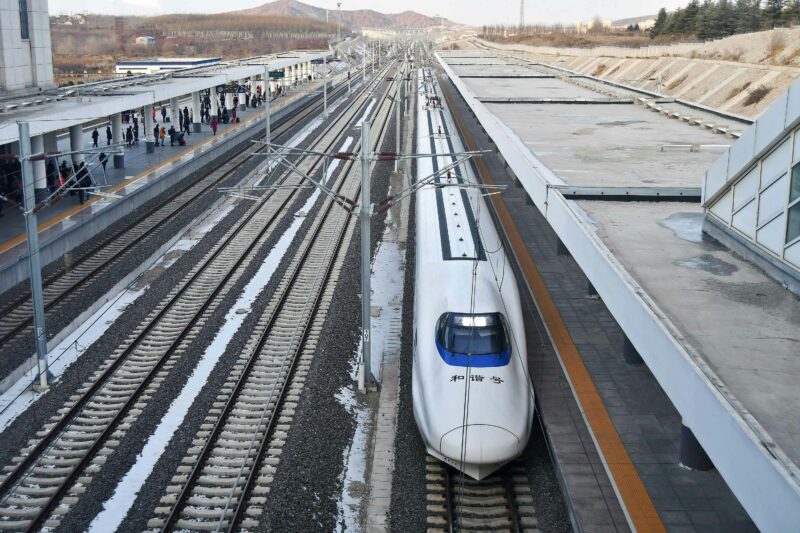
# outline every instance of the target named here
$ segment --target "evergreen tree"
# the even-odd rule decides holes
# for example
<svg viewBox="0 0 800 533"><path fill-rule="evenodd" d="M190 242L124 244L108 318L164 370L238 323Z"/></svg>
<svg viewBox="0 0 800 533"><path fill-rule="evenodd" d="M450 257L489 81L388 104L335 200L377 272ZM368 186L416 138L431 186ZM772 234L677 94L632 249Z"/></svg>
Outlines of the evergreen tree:
<svg viewBox="0 0 800 533"><path fill-rule="evenodd" d="M701 8L698 0L691 0L683 11L683 16L678 24L677 33L687 34L690 33L695 33L697 26ZM705 0L704 8L710 4L710 0Z"/></svg>
<svg viewBox="0 0 800 533"><path fill-rule="evenodd" d="M771 29L781 24L783 16L783 9L785 5L785 0L767 0L763 12L763 17L766 27Z"/></svg>
<svg viewBox="0 0 800 533"><path fill-rule="evenodd" d="M735 33L746 33L760 30L760 4L759 0L736 0L736 4L734 9L735 25Z"/></svg>
<svg viewBox="0 0 800 533"><path fill-rule="evenodd" d="M785 23L788 25L796 24L800 23L800 0L791 0L787 5L785 9L784 14Z"/></svg>
<svg viewBox="0 0 800 533"><path fill-rule="evenodd" d="M659 11L654 25L650 30L651 39L659 35L663 34L665 28L667 23L668 17L666 9L662 7Z"/></svg>
<svg viewBox="0 0 800 533"><path fill-rule="evenodd" d="M719 37L726 37L736 33L736 18L733 5L730 0L719 0L717 7L717 14L719 18Z"/></svg>

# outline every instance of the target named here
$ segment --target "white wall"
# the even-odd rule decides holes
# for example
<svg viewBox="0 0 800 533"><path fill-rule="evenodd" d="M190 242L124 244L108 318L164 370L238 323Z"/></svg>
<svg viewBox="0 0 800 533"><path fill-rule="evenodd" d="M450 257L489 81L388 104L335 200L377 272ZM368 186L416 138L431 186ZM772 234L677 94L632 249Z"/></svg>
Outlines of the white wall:
<svg viewBox="0 0 800 533"><path fill-rule="evenodd" d="M792 169L800 163L800 130L796 127L800 119L800 81L797 81L775 102L756 121L704 175L703 198L707 213L751 245L768 254L800 274L800 247L796 238L787 238L787 227L791 219L790 210L795 218L799 209L797 199L790 199Z"/></svg>
<svg viewBox="0 0 800 533"><path fill-rule="evenodd" d="M20 29L19 4L18 0L0 0L0 91L11 91L37 87L45 89L54 87L48 6L47 0L28 0L28 11L29 39L22 41Z"/></svg>

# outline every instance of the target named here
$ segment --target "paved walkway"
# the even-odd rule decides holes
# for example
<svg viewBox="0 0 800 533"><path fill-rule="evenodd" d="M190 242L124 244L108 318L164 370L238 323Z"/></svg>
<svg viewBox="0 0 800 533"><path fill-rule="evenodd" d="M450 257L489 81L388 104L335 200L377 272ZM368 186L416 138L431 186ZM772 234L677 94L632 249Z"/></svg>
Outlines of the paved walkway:
<svg viewBox="0 0 800 533"><path fill-rule="evenodd" d="M168 135L165 139L165 147L157 146L154 153L147 154L142 124L140 127L140 144L125 149L125 168L113 169L113 154L109 151L105 151L109 157L105 173L95 157L87 159L93 179L100 187L100 191L111 193L158 168L178 159L210 141L213 136L209 124L202 124L201 132L185 136L187 143L185 147L176 146L170 147ZM0 220L0 265L13 261L27 252L27 248L19 245L25 242L25 223L21 210L7 205L3 209L3 216ZM62 230L54 227L68 217L83 214L90 216L93 210L91 206L104 198L100 196L92 196L83 205L79 204L78 195L65 197L37 212L41 240L47 237L47 230L51 228ZM263 117L263 106L257 109L249 108L245 111L238 111L237 115L242 121L238 124L219 124L217 138L228 131ZM301 87L273 101L272 106L273 111L305 95L309 89L317 89L321 82L314 82L309 86ZM70 150L69 136L65 134L58 137L58 149L64 151ZM84 132L85 148L91 148L92 144L91 134L94 128L86 128ZM100 135L100 148L106 144L105 124L97 127ZM123 132L128 126L123 124ZM161 118L160 112L156 117Z"/></svg>

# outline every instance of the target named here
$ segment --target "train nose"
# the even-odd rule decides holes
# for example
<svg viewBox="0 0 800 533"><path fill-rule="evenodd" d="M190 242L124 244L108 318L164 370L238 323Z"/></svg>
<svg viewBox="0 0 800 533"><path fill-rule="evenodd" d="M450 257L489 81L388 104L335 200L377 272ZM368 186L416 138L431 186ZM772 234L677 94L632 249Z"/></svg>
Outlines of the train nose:
<svg viewBox="0 0 800 533"><path fill-rule="evenodd" d="M497 426L478 424L471 424L466 426L466 431L461 430L464 426L458 427L443 435L441 439L440 451L445 457L456 458L463 458L464 463L483 464L503 463L512 459L519 455L520 441L516 435L505 429Z"/></svg>

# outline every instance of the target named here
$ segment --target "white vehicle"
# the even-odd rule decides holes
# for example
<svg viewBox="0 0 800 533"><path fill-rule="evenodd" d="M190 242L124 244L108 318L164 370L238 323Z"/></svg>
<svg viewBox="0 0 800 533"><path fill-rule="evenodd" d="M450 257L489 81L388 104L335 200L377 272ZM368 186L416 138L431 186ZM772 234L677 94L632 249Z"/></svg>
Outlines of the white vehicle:
<svg viewBox="0 0 800 533"><path fill-rule="evenodd" d="M414 355L412 385L413 405L416 422L429 453L476 479L482 479L522 453L528 441L534 412L534 394L528 372L526 342L520 301L515 279L482 194L487 191L478 188L456 186L475 182L468 164L459 166L418 190L416 206L416 243L414 333ZM429 69L419 70L417 148L418 153L449 154L463 150L450 124L449 114L442 107L438 87ZM451 165L455 160L451 155L417 158L417 179L421 180Z"/></svg>

